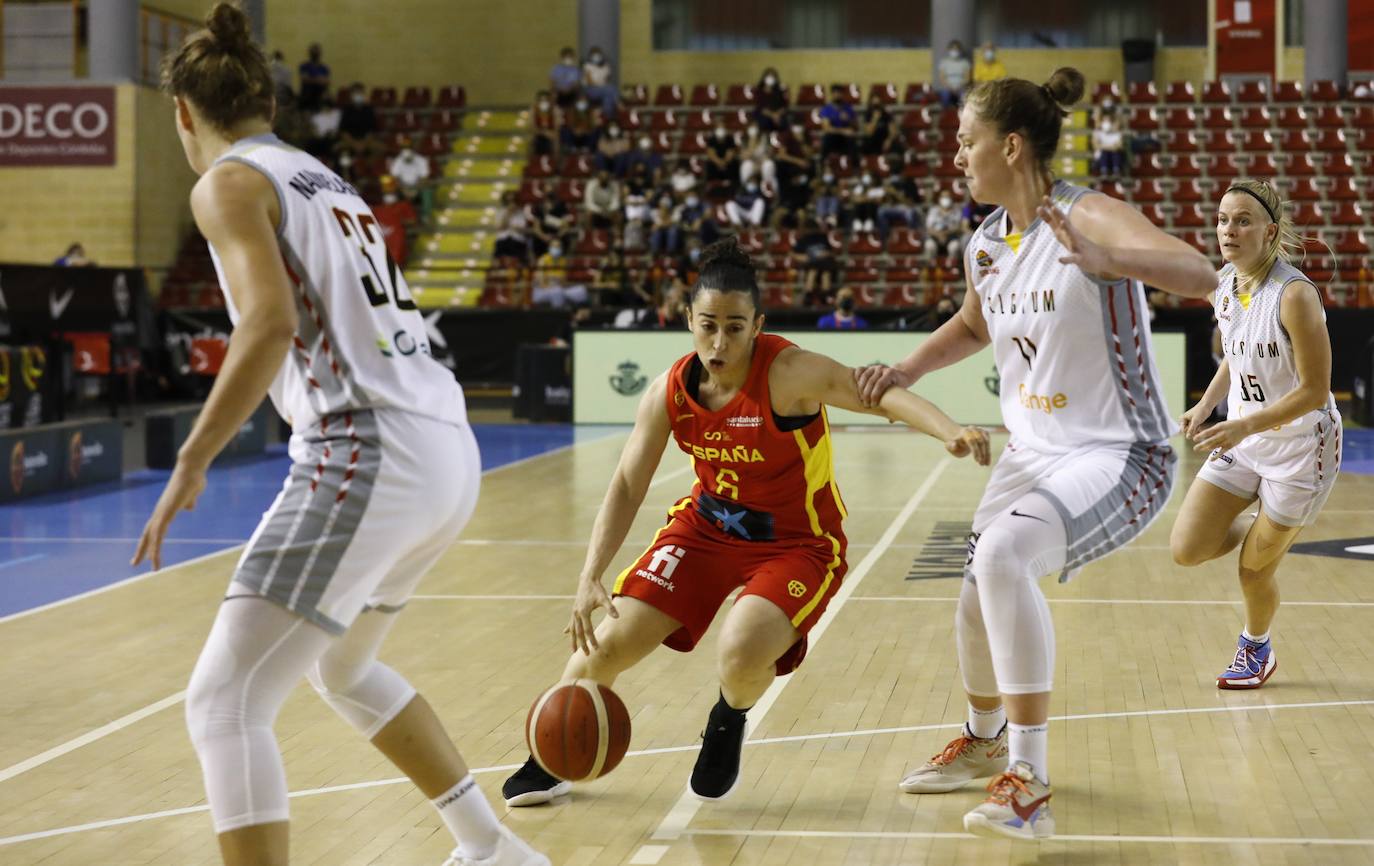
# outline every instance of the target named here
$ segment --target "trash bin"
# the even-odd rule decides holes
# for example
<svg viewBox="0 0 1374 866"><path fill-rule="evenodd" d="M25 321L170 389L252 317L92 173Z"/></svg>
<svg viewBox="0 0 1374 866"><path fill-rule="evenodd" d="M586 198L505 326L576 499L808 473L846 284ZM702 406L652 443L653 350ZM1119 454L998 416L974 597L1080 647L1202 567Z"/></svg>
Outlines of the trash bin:
<svg viewBox="0 0 1374 866"><path fill-rule="evenodd" d="M571 352L569 347L538 344L526 344L518 347L516 362L516 384L513 413L515 417L537 422L570 422L572 409Z"/></svg>
<svg viewBox="0 0 1374 866"><path fill-rule="evenodd" d="M1154 63L1156 48L1156 42L1152 39L1126 39L1121 42L1125 73L1125 79L1127 83L1138 82L1149 82L1155 79Z"/></svg>

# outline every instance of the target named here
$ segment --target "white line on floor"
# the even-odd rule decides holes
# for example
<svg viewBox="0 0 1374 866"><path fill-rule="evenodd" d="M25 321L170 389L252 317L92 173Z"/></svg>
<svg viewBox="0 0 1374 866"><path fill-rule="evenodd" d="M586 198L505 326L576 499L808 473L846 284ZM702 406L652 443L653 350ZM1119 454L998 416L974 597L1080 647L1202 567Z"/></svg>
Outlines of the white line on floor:
<svg viewBox="0 0 1374 866"><path fill-rule="evenodd" d="M1374 700L1355 700L1280 704L1259 704L1239 706L1127 711L1059 716L1052 716L1049 721L1056 722L1119 719L1157 716L1252 712L1374 706ZM29 841L188 814L208 811L208 806L201 805L157 812L140 814L0 838L0 847ZM921 725L795 735L748 740L746 746L757 746L843 738L928 732L959 729L962 723L950 722ZM404 776L296 791L289 794L290 798L297 798L410 783ZM689 745L636 750L627 753L626 758L644 757L697 751L700 747L699 742ZM509 772L523 765L512 763L470 770L475 775ZM703 831L682 830L683 834L699 833ZM962 838L964 834L950 834ZM1119 837L1106 837L1110 841Z"/></svg>
<svg viewBox="0 0 1374 866"><path fill-rule="evenodd" d="M842 586L827 606L827 611L808 635L808 643L813 652L830 625L872 568L877 563L953 460L946 456L936 464L902 509L893 519L877 543L845 579ZM650 837L656 842L670 841L680 837L702 804L690 791L685 790ZM791 675L777 678L750 711L750 724L756 728L760 725L792 678ZM666 846L656 846L657 856L643 848L634 856L643 858L642 863L656 864L667 850Z"/></svg>
<svg viewBox="0 0 1374 866"><path fill-rule="evenodd" d="M183 690L133 712L93 730L0 771L0 783L5 781L127 727L151 715L181 702L185 695Z"/></svg>
<svg viewBox="0 0 1374 866"><path fill-rule="evenodd" d="M1374 846L1374 838L1268 837L1143 836L1113 835L1056 835L1047 840L1036 840L1042 844L1046 842L1079 843L1114 843L1236 845L1302 846ZM703 836L862 839L980 839L971 833L838 830L834 831L804 830L754 830L702 829L683 831L686 836Z"/></svg>

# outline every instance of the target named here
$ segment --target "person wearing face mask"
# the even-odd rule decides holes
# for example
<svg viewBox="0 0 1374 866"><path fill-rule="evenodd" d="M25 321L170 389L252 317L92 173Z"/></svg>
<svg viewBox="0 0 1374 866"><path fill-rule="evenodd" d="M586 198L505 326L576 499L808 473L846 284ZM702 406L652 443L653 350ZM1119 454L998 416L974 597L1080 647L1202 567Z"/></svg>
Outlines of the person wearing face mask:
<svg viewBox="0 0 1374 866"><path fill-rule="evenodd" d="M740 150L740 183L747 184L751 178L759 177L763 183L774 185L776 181L776 165L772 157L772 150L767 136L757 124L751 124L746 131Z"/></svg>
<svg viewBox="0 0 1374 866"><path fill-rule="evenodd" d="M981 47L973 67L972 77L974 82L978 83L997 80L1006 77L1007 73L1005 66L998 57L992 41L987 41Z"/></svg>
<svg viewBox="0 0 1374 866"><path fill-rule="evenodd" d="M816 186L813 197L815 216L818 222L823 226L829 228L836 227L838 223L841 198L836 176L827 168L824 173L816 179Z"/></svg>
<svg viewBox="0 0 1374 866"><path fill-rule="evenodd" d="M299 102L303 110L310 111L317 107L324 94L330 90L330 67L322 62L322 50L320 44L316 43L309 46L307 59L298 66L299 86Z"/></svg>
<svg viewBox="0 0 1374 866"><path fill-rule="evenodd" d="M934 258L942 254L952 258L958 257L961 243L960 232L962 225L962 214L950 191L942 189L935 204L928 209L925 222L926 236L924 245L926 257Z"/></svg>
<svg viewBox="0 0 1374 866"><path fill-rule="evenodd" d="M678 210L677 219L684 236L689 239L698 238L704 244L712 243L719 237L719 231L710 216L708 207L694 190L686 195L681 206Z"/></svg>
<svg viewBox="0 0 1374 866"><path fill-rule="evenodd" d="M834 310L821 317L818 321L816 327L823 330L858 330L868 328L868 322L856 313L856 299L853 290L847 287L841 289L836 296Z"/></svg>
<svg viewBox="0 0 1374 866"><path fill-rule="evenodd" d="M640 136L635 148L628 153L625 159L625 172L627 176L637 173L642 174L645 185L652 187L658 187L662 179L663 165L663 157L653 149L653 139L648 134Z"/></svg>
<svg viewBox="0 0 1374 866"><path fill-rule="evenodd" d="M331 97L326 94L320 101L318 109L309 116L312 135L305 148L308 153L319 158L331 153L337 143L342 116L342 112Z"/></svg>
<svg viewBox="0 0 1374 866"><path fill-rule="evenodd" d="M618 92L612 80L613 70L601 47L593 46L589 52L587 58L582 67L582 79L583 91L587 98L599 106L604 117L614 117L617 108Z"/></svg>
<svg viewBox="0 0 1374 866"><path fill-rule="evenodd" d="M416 211L410 201L398 194L398 181L390 175L383 175L380 179L381 203L375 206L373 210L390 257L397 265L404 266L408 258L409 244L408 232L416 225L418 218Z"/></svg>
<svg viewBox="0 0 1374 866"><path fill-rule="evenodd" d="M573 151L591 151L596 149L600 119L597 111L584 96L579 95L571 106L563 112L562 121L559 132L560 146L564 152Z"/></svg>
<svg viewBox="0 0 1374 866"><path fill-rule="evenodd" d="M781 83L776 69L770 67L765 70L756 86L754 93L755 104L753 119L763 131L769 132L785 129L788 124L788 97L785 89Z"/></svg>
<svg viewBox="0 0 1374 866"><path fill-rule="evenodd" d="M696 175L692 170L690 161L686 158L679 158L671 174L670 181L670 186L674 194L680 196L685 196L697 189L698 181Z"/></svg>
<svg viewBox="0 0 1374 866"><path fill-rule="evenodd" d="M355 83L351 89L349 103L342 108L339 121L339 142L341 147L347 147L357 152L370 154L375 152L380 145L372 139L379 127L375 111L368 101L364 86L360 83Z"/></svg>
<svg viewBox="0 0 1374 866"><path fill-rule="evenodd" d="M583 210L588 221L588 227L595 229L612 229L618 227L621 219L621 204L622 188L621 183L606 170L598 170L596 174L587 184L584 191Z"/></svg>
<svg viewBox="0 0 1374 866"><path fill-rule="evenodd" d="M1094 161L1099 176L1114 177L1122 174L1125 164L1124 138L1114 119L1105 115L1101 120L1098 127L1093 131Z"/></svg>
<svg viewBox="0 0 1374 866"><path fill-rule="evenodd" d="M797 123L777 133L778 146L774 152L774 157L781 203L787 210L799 210L805 208L811 199L811 184L814 170L813 155L802 124Z"/></svg>
<svg viewBox="0 0 1374 866"><path fill-rule="evenodd" d="M542 155L557 156L559 143L559 129L562 124L559 109L554 105L551 93L545 89L537 93L535 102L531 109L531 154L535 156Z"/></svg>
<svg viewBox="0 0 1374 866"><path fill-rule="evenodd" d="M547 305L556 308L587 303L589 295L586 285L579 283L570 283L568 277L568 266L561 243L556 241L550 245L547 252L537 260L534 275L531 299L535 305Z"/></svg>
<svg viewBox="0 0 1374 866"><path fill-rule="evenodd" d="M853 233L874 231L879 205L883 197L883 188L870 172L864 172L849 191L851 227Z"/></svg>
<svg viewBox="0 0 1374 866"><path fill-rule="evenodd" d="M842 154L854 159L857 155L856 138L858 131L857 115L848 98L848 87L836 84L831 87L831 100L819 112L822 126L821 156L823 160L833 154Z"/></svg>
<svg viewBox="0 0 1374 866"><path fill-rule="evenodd" d="M971 64L965 55L962 43L958 40L952 40L949 44L945 55L938 63L936 72L937 86L937 93L942 104L946 109L957 105L969 83L971 71Z"/></svg>
<svg viewBox="0 0 1374 866"><path fill-rule="evenodd" d="M603 133L597 138L595 163L598 168L609 170L618 177L623 177L626 172L626 160L630 151L630 141L616 121L612 120L606 126Z"/></svg>
<svg viewBox="0 0 1374 866"><path fill-rule="evenodd" d="M421 214L426 213L428 209L424 202L424 183L430 177L431 169L427 158L414 151L410 138L401 140L401 149L389 164L389 171L399 185L401 195L408 200L419 205Z"/></svg>
<svg viewBox="0 0 1374 866"><path fill-rule="evenodd" d="M838 276L839 264L837 258L837 250L824 226L816 218L807 218L793 246L794 260L803 277L803 294L794 300L805 306L811 307L828 305L831 301L831 293Z"/></svg>
<svg viewBox="0 0 1374 866"><path fill-rule="evenodd" d="M740 188L733 199L726 202L725 209L730 224L737 227L744 226L756 227L762 225L766 212L767 200L757 179L751 179Z"/></svg>
<svg viewBox="0 0 1374 866"><path fill-rule="evenodd" d="M570 107L582 94L582 73L577 64L575 50L570 47L564 47L560 53L560 60L550 69L549 76L550 89L557 105L562 108Z"/></svg>
<svg viewBox="0 0 1374 866"><path fill-rule="evenodd" d="M739 155L738 143L735 138L724 125L717 125L707 144L705 166L706 177L708 184L721 183L728 188L733 188L738 175Z"/></svg>
<svg viewBox="0 0 1374 866"><path fill-rule="evenodd" d="M1266 180L1246 179L1231 184L1218 205L1216 233L1225 265L1218 273L1219 283L1210 297L1220 327L1223 359L1202 399L1181 416L1182 431L1200 455L1210 453L1188 491L1171 533L1170 544L1176 564L1193 567L1240 549L1237 565L1244 603L1243 627L1230 665L1217 676L1218 689L1260 688L1277 669L1270 634L1280 601L1275 571L1299 534L1316 519L1337 480L1341 461L1342 421L1331 391L1331 346L1320 290L1290 262L1302 254L1303 243L1276 187ZM1208 426L1213 407L1227 400L1226 420Z"/></svg>

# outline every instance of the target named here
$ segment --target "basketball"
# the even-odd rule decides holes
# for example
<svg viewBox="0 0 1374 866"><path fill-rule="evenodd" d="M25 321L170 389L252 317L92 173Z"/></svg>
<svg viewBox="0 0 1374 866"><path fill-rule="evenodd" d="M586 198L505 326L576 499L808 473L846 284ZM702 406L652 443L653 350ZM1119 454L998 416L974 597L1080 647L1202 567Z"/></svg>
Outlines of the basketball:
<svg viewBox="0 0 1374 866"><path fill-rule="evenodd" d="M575 781L598 778L607 774L618 765L626 753L630 738L630 718L624 703L612 690L589 679L579 679L573 683L557 685L543 692L531 706L526 723L526 738L532 756L549 773L564 780Z"/></svg>

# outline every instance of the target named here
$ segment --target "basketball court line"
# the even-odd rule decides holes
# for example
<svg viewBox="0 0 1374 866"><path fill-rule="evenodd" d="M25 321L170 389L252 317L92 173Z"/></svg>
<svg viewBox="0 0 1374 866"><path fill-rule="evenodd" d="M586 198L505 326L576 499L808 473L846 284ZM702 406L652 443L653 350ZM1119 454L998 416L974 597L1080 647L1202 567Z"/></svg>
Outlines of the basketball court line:
<svg viewBox="0 0 1374 866"><path fill-rule="evenodd" d="M1374 699L1234 706L1122 711L1051 716L1049 722L1063 722L1123 719L1158 716L1191 715L1374 706ZM73 825L0 838L0 847L47 838L208 811L208 805L198 805ZM917 733L960 729L962 721L897 727L794 735L747 740L746 746L755 746L857 737ZM407 777L396 777L295 791L288 794L292 799L349 791L411 783ZM701 747L699 742L688 745L628 751L625 758L644 757L697 751ZM523 764L512 763L471 769L473 775L508 772L519 768ZM701 835L709 831L683 829L680 835ZM669 850L667 845L643 845L640 850L658 849ZM1135 838L1104 836L1099 840L1111 842ZM951 838L965 838L965 833L946 834ZM1346 844L1345 840L1336 840L1334 844ZM1304 839L1295 844L1317 841ZM1241 844L1251 840L1242 838ZM833 831L847 836L843 831Z"/></svg>
<svg viewBox="0 0 1374 866"><path fill-rule="evenodd" d="M1056 835L1039 843L1113 843L1233 845L1374 847L1374 838L1264 837L1147 836L1077 835ZM903 831L860 831L699 829L684 831L687 836L707 836L785 838L883 839L977 840L983 838L970 833Z"/></svg>
<svg viewBox="0 0 1374 866"><path fill-rule="evenodd" d="M825 614L808 635L808 644L812 653L830 625L876 562L880 559L954 459L946 456L939 461L888 526L875 545L843 582L841 587L829 603ZM671 841L679 838L703 803L689 790L685 790L650 837L655 842ZM777 678L750 710L749 726L757 729L791 680L792 675ZM642 846L632 858L633 862L652 866L660 861L669 846L655 845L650 848Z"/></svg>

